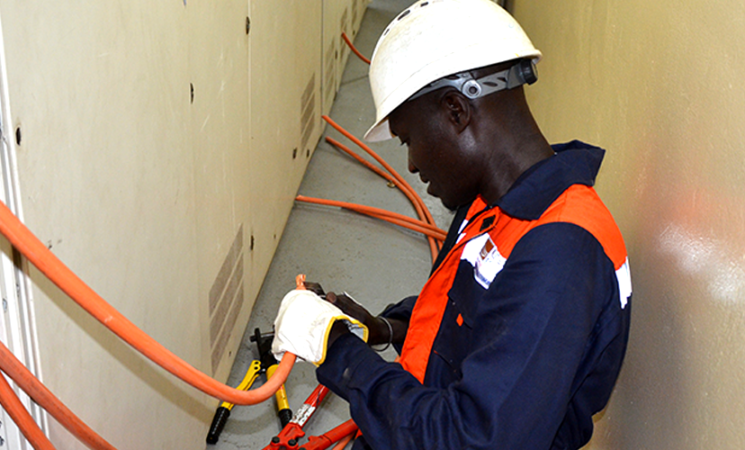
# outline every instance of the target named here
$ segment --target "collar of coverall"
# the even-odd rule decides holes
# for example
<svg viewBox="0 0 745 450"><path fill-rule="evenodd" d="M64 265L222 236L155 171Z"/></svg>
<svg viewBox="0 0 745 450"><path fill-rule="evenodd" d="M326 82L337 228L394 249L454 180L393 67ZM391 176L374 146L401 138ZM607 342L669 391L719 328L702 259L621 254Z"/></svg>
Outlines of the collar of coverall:
<svg viewBox="0 0 745 450"><path fill-rule="evenodd" d="M536 164L523 173L504 196L494 204L510 216L526 220L538 220L545 211L566 189L575 184L593 186L605 153L603 149L576 140L563 144L557 144L552 146L556 154Z"/></svg>

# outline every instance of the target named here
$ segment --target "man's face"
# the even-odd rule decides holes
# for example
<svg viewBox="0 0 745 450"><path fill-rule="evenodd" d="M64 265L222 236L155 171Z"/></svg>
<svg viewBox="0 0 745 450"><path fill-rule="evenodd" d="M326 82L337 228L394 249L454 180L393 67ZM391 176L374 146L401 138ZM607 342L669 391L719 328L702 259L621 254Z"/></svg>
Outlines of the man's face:
<svg viewBox="0 0 745 450"><path fill-rule="evenodd" d="M429 184L427 191L430 195L440 198L444 206L451 210L470 203L475 199L479 192L478 188L482 165L478 163L478 152L469 151L463 147L463 137L458 134L448 122L445 111L437 107L430 96L425 96L412 101L404 103L389 116L389 125L393 133L408 147L409 169L410 173L419 173L421 181Z"/></svg>

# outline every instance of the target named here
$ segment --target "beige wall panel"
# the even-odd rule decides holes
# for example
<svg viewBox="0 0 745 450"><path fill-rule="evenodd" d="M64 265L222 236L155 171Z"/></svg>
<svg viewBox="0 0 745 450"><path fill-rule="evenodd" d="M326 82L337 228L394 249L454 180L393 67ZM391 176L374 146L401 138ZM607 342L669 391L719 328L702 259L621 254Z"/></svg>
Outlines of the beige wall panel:
<svg viewBox="0 0 745 450"><path fill-rule="evenodd" d="M352 34L355 38L357 34L361 25L364 14L371 0L351 0L352 6Z"/></svg>
<svg viewBox="0 0 745 450"><path fill-rule="evenodd" d="M112 3L45 4L0 0L0 11L6 48L12 123L20 128L22 142L16 147L21 201L27 223L53 251L117 309L172 351L206 373L225 380L253 304L279 240L305 168L321 134L323 7L321 2L222 1L193 0L156 3L139 0ZM95 429L120 449L164 448L169 449L201 448L217 401L195 391L149 363L79 309L35 270L30 268L36 312L42 375L49 387ZM49 434L58 448L83 448L52 420ZM251 16L250 34L246 35L246 16Z"/></svg>
<svg viewBox="0 0 745 450"><path fill-rule="evenodd" d="M353 0L337 0L335 7L336 11L335 14L338 19L338 32L340 36L343 31L350 39L354 40L353 31L352 12ZM342 40L340 40L339 49L339 58L337 59L336 70L336 78L337 84L336 89L339 89L346 64L351 51L348 45Z"/></svg>
<svg viewBox="0 0 745 450"><path fill-rule="evenodd" d="M323 0L323 30L322 53L322 112L327 115L329 114L338 89L340 73L338 73L338 69L341 45L346 45L341 38L340 23L341 0Z"/></svg>
<svg viewBox="0 0 745 450"><path fill-rule="evenodd" d="M196 38L189 41L189 82L184 87L187 91L193 86L193 102L190 107L191 118L189 132L195 166L196 226L199 281L200 317L210 319L202 321L202 343L206 365L203 370L221 380L226 379L259 287L246 278L252 271L250 248L250 236L246 235L252 210L249 197L251 172L248 61L249 37L246 32L247 2L243 0L214 2L203 0L188 3L189 33Z"/></svg>
<svg viewBox="0 0 745 450"><path fill-rule="evenodd" d="M251 234L254 238L254 269L253 280L259 286L281 235L307 163L320 135L320 108L322 3L296 0L285 2L280 9L274 2L258 1L251 2L250 62L251 158L256 162L251 175L251 204L261 209L261 213L251 215ZM303 146L303 113L308 104L302 100L309 85L315 86L311 89L313 99L313 130ZM290 289L294 281L291 277L287 282Z"/></svg>
<svg viewBox="0 0 745 450"><path fill-rule="evenodd" d="M182 2L158 3L135 1L119 4L92 2L41 4L34 2L2 1L0 5L5 35L12 119L22 130L22 141L17 150L21 197L27 223L55 253L121 312L171 350L198 366L202 366L201 325L195 245L194 160L189 143L189 79L186 10ZM42 374L49 387L77 413L121 449L184 447L178 444L201 438L204 420L210 413L202 396L154 368L88 316L32 269ZM50 436L59 448L83 448L52 421Z"/></svg>
<svg viewBox="0 0 745 450"><path fill-rule="evenodd" d="M597 188L617 219L628 243L634 286L632 332L626 362L609 408L598 419L596 434L589 449L658 449L745 448L745 279L745 132L745 91L738 84L745 67L741 44L745 38L745 6L742 2L674 1L515 1L515 14L545 56L539 67L540 81L528 90L533 109L552 142L578 138L603 146L608 150Z"/></svg>
<svg viewBox="0 0 745 450"><path fill-rule="evenodd" d="M341 33L346 33L349 38L354 40L351 12L354 0L328 0L324 2L325 13L324 16L324 31L335 38L336 48L334 55L335 60L333 77L335 81L334 92L328 105L330 109L334 97L340 86L342 77L347 60L351 52L348 46L341 37Z"/></svg>

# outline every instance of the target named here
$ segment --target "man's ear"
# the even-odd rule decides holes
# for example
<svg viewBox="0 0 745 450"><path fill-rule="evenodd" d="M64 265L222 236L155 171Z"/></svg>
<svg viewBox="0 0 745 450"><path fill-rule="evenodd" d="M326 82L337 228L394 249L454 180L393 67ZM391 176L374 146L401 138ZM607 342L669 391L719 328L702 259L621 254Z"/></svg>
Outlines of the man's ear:
<svg viewBox="0 0 745 450"><path fill-rule="evenodd" d="M472 108L470 102L460 93L451 89L443 95L440 102L440 106L445 109L445 111L450 122L455 128L456 132L459 134L468 126L472 118Z"/></svg>

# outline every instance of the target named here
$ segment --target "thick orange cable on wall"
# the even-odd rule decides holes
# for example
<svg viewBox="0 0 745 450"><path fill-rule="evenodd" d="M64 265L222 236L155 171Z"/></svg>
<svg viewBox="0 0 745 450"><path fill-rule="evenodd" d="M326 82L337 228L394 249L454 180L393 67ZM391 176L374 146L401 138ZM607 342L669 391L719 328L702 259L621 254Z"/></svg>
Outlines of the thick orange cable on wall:
<svg viewBox="0 0 745 450"><path fill-rule="evenodd" d="M4 409L19 428L24 436L36 450L55 450L52 444L30 415L6 379L0 373L0 403Z"/></svg>
<svg viewBox="0 0 745 450"><path fill-rule="evenodd" d="M171 352L140 329L110 305L66 266L26 227L19 220L4 203L0 202L0 232L9 240L12 245L57 286L90 314L135 349L172 374L205 393L221 400L240 405L255 404L268 399L285 381L295 361L295 356L288 353L283 358L274 376L259 388L249 391L240 391L217 381L201 372Z"/></svg>
<svg viewBox="0 0 745 450"><path fill-rule="evenodd" d="M71 411L34 376L13 354L4 344L0 341L0 369L16 382L21 389L25 392L38 404L48 412L62 425L78 439L90 448L96 450L115 450L115 448L88 426Z"/></svg>

